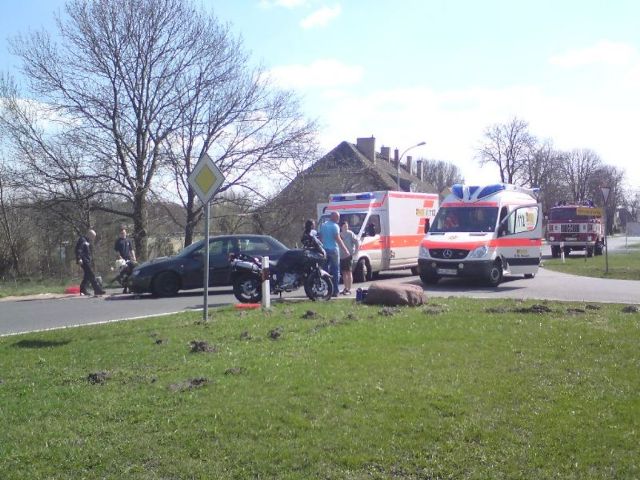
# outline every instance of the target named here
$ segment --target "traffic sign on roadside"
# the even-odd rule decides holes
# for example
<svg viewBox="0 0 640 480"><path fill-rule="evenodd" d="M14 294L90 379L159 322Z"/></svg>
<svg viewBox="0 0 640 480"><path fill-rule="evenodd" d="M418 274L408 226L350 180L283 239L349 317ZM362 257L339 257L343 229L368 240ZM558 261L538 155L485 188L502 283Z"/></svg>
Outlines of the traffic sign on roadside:
<svg viewBox="0 0 640 480"><path fill-rule="evenodd" d="M206 152L205 152L198 161L188 178L189 185L193 188L197 195L204 204L208 203L218 190L224 181L225 177Z"/></svg>

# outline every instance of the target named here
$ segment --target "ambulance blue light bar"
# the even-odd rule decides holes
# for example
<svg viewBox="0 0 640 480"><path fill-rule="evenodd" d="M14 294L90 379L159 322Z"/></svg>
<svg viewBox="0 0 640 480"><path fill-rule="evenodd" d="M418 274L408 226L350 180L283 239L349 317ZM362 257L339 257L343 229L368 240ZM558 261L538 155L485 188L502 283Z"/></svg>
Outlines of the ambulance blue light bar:
<svg viewBox="0 0 640 480"><path fill-rule="evenodd" d="M451 187L451 189L452 193L457 197L460 199L464 199L464 186L460 184L456 184Z"/></svg>
<svg viewBox="0 0 640 480"><path fill-rule="evenodd" d="M504 184L500 183L501 184L496 184L487 186L483 188L480 192L477 197L478 199L486 197L494 194L498 192L506 189L506 186Z"/></svg>
<svg viewBox="0 0 640 480"><path fill-rule="evenodd" d="M357 200L371 200L375 198L374 194L370 192L365 192L367 193L363 193L352 195L330 195L330 202L341 202Z"/></svg>

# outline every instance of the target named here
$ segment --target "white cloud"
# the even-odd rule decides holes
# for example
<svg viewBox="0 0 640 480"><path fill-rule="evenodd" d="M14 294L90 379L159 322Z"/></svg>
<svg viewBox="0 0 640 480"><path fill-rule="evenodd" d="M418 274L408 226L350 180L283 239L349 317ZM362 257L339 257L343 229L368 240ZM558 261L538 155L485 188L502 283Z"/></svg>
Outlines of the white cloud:
<svg viewBox="0 0 640 480"><path fill-rule="evenodd" d="M637 113L640 108L640 99L637 94L631 99L629 91L619 92L620 99L625 98L627 102L601 96L597 90L584 94L555 96L535 86L524 85L501 89L472 89L439 91L426 87L380 91L365 93L354 91L342 96L330 95L323 96L323 111L319 113L323 126L320 141L327 151L343 140L354 142L357 137L375 135L378 151L381 144L402 150L422 140L428 143L413 152L414 157L426 157L452 162L460 168L467 181L486 183L499 179L497 168L490 166L480 167L475 157L477 148L482 142L484 129L493 124L506 122L515 116L529 122L531 133L541 138L550 138L559 149L590 148L599 153L605 163L626 169L630 184L637 188L640 184L640 172L634 130L637 125Z"/></svg>
<svg viewBox="0 0 640 480"><path fill-rule="evenodd" d="M308 16L301 20L300 24L302 28L307 29L326 26L329 22L340 15L342 10L340 5L338 4L333 7L329 7L325 6L315 11Z"/></svg>
<svg viewBox="0 0 640 480"><path fill-rule="evenodd" d="M303 6L307 4L308 0L260 0L259 6L263 8L279 7L290 8L294 8L298 7Z"/></svg>
<svg viewBox="0 0 640 480"><path fill-rule="evenodd" d="M276 67L269 72L271 77L275 79L277 83L286 88L331 87L357 84L363 79L364 71L362 67L354 65L348 65L334 59L320 59L308 65L291 65Z"/></svg>
<svg viewBox="0 0 640 480"><path fill-rule="evenodd" d="M636 61L638 56L637 51L633 46L628 44L603 40L590 47L579 49L573 49L551 57L549 62L554 65L566 68L572 68L597 64L602 64L622 66L629 65Z"/></svg>

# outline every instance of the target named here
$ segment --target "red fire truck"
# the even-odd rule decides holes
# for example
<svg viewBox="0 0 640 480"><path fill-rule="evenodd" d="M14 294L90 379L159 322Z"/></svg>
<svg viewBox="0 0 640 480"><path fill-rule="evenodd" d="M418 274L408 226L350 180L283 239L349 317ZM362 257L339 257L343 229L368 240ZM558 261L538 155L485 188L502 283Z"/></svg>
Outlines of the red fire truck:
<svg viewBox="0 0 640 480"><path fill-rule="evenodd" d="M560 205L550 209L548 216L546 239L551 248L552 257L556 258L560 256L563 249L566 257L573 250L585 250L588 257L602 254L604 247L604 226L602 220L602 209L590 206L574 205Z"/></svg>

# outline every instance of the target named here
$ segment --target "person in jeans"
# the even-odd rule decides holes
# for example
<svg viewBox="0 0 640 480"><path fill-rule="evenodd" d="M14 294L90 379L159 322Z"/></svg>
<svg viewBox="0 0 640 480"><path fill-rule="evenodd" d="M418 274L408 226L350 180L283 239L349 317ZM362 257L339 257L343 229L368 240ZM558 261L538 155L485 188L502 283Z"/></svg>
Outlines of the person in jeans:
<svg viewBox="0 0 640 480"><path fill-rule="evenodd" d="M343 279L344 289L340 293L343 295L349 295L351 292L351 287L353 283L353 277L352 272L354 257L359 249L359 241L357 236L349 229L346 221L340 221L340 236L349 252L350 254L340 259L340 271Z"/></svg>
<svg viewBox="0 0 640 480"><path fill-rule="evenodd" d="M330 214L330 219L321 226L319 236L325 249L327 256L327 269L333 280L334 284L333 297L338 295L339 272L340 252L342 251L344 255L348 256L349 252L346 246L340 236L340 231L337 223L339 220L339 214L334 211Z"/></svg>

